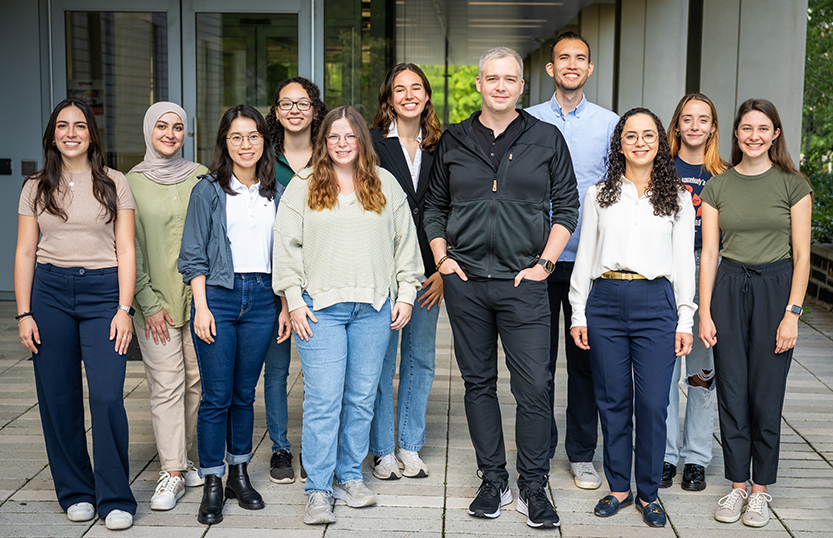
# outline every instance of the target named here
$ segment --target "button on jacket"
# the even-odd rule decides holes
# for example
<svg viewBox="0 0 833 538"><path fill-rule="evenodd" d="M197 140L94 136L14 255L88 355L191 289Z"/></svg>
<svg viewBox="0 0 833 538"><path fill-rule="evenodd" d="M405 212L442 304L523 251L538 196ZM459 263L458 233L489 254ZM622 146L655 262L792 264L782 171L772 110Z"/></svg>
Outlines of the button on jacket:
<svg viewBox="0 0 833 538"><path fill-rule="evenodd" d="M425 210L424 226L429 240L444 238L448 241L448 256L458 262L467 274L484 278L511 279L521 270L533 266L546 245L552 224L560 224L572 233L577 225L579 201L572 164L567 146L558 129L519 110L523 120L523 127L508 149L498 167L494 166L477 141L472 129L472 121L482 113L476 112L462 123L451 125L443 135L435 152Z"/></svg>

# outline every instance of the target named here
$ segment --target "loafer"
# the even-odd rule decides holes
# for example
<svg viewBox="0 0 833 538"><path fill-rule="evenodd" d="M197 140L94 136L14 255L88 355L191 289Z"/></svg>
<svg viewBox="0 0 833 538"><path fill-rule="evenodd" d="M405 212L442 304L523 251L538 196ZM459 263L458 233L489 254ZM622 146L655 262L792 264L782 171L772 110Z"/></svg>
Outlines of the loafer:
<svg viewBox="0 0 833 538"><path fill-rule="evenodd" d="M663 467L661 479L659 483L659 488L669 488L672 484L673 478L676 474L676 466L671 464L667 462L663 462Z"/></svg>
<svg viewBox="0 0 833 538"><path fill-rule="evenodd" d="M633 493L629 492L627 497L623 501L619 501L614 495L608 495L602 498L597 504L594 509L594 514L599 517L609 517L615 515L619 510L619 509L627 506L633 504L634 498Z"/></svg>
<svg viewBox="0 0 833 538"><path fill-rule="evenodd" d="M665 527L667 520L666 515L664 511L657 501L654 501L643 506L638 502L634 503L635 508L642 513L643 521L651 527Z"/></svg>
<svg viewBox="0 0 833 538"><path fill-rule="evenodd" d="M690 491L701 491L706 488L705 471L705 467L695 464L685 464L681 486L683 490Z"/></svg>

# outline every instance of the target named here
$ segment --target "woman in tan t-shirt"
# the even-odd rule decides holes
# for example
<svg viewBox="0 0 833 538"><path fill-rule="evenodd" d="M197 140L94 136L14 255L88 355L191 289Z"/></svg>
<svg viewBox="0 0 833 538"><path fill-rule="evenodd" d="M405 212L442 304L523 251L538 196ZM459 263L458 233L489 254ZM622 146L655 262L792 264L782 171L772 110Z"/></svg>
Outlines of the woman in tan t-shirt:
<svg viewBox="0 0 833 538"><path fill-rule="evenodd" d="M136 269L134 238L134 203L127 181L120 172L106 168L93 112L85 102L68 98L57 105L49 119L43 139L44 167L24 181L19 207L18 239L15 259L14 280L21 343L32 353L38 400L48 458L58 500L71 522L93 520L96 509L110 530L130 528L137 506L129 485L128 452L128 424L123 402L126 353L131 337L131 321ZM82 360L88 384L95 466L91 467L85 430L82 373Z"/></svg>

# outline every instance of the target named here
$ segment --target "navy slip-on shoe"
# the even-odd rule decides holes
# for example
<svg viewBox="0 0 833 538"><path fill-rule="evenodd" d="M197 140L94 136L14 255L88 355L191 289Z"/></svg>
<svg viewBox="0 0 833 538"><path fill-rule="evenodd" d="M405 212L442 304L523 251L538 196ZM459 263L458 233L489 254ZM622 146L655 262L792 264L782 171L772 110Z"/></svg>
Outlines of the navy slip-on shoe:
<svg viewBox="0 0 833 538"><path fill-rule="evenodd" d="M594 514L599 517L609 517L615 515L619 510L619 509L627 506L633 503L634 499L633 493L629 492L627 497L623 501L619 501L614 495L607 495L598 502L594 509Z"/></svg>
<svg viewBox="0 0 833 538"><path fill-rule="evenodd" d="M665 527L667 519L664 511L657 501L655 501L642 506L641 502L637 502L633 505L642 513L643 521L651 527Z"/></svg>

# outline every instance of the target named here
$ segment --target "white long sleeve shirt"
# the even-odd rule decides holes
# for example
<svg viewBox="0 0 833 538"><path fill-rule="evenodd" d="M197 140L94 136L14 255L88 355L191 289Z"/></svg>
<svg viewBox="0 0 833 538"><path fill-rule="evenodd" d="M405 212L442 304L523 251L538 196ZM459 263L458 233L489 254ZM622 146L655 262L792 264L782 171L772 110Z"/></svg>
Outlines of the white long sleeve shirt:
<svg viewBox="0 0 833 538"><path fill-rule="evenodd" d="M620 201L602 209L597 200L598 184L589 188L582 206L581 234L570 284L569 299L573 310L572 326L586 326L585 306L593 281L608 271L630 271L638 273L650 280L665 277L672 283L677 307L678 320L676 332L691 333L697 306L694 302L695 283L694 236L694 211L690 195L686 190L679 193L680 212L675 216L656 216L648 195L639 196L634 184L623 177Z"/></svg>

